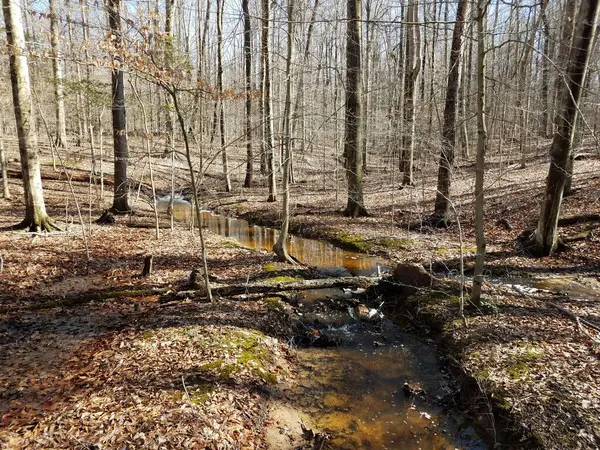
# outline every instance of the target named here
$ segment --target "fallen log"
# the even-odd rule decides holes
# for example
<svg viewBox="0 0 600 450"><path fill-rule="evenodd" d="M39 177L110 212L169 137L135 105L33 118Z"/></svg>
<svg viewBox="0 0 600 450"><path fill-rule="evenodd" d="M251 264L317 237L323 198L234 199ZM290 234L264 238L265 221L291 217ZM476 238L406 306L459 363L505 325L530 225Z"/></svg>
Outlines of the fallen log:
<svg viewBox="0 0 600 450"><path fill-rule="evenodd" d="M600 221L600 214L590 213L592 214L584 214L566 218L559 219L558 224L559 227L573 225L581 223L596 222Z"/></svg>
<svg viewBox="0 0 600 450"><path fill-rule="evenodd" d="M276 292L281 292L297 290L305 290L335 288L366 288L380 281L380 277L366 277L345 277L282 282L264 281L230 285L216 284L212 286L212 292L224 297L245 294L263 293L268 294Z"/></svg>

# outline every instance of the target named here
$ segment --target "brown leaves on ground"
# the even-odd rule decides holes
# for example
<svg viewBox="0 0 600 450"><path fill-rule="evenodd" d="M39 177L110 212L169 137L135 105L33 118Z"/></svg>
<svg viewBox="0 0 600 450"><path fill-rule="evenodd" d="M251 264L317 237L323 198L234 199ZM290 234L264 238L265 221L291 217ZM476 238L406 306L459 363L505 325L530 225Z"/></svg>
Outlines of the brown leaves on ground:
<svg viewBox="0 0 600 450"><path fill-rule="evenodd" d="M122 299L67 310L59 308L38 312L23 312L2 317L4 333L0 341L2 348L0 382L5 388L0 399L1 421L0 442L4 448L233 448L253 449L261 442L265 417L265 387L276 384L287 376L287 346L255 329L273 319L262 303L178 304L160 307L155 298L147 298L135 309L132 302Z"/></svg>

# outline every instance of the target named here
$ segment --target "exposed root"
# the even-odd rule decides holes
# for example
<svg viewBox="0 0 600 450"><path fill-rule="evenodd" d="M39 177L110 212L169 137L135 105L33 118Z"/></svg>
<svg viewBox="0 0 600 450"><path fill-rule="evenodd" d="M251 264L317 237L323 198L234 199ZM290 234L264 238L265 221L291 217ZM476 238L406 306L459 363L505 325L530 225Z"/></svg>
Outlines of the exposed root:
<svg viewBox="0 0 600 450"><path fill-rule="evenodd" d="M9 227L9 230L20 230L28 232L42 233L47 232L59 232L64 230L59 227L51 220L49 216L44 216L41 220L37 221L33 219L26 218L21 222L13 226Z"/></svg>

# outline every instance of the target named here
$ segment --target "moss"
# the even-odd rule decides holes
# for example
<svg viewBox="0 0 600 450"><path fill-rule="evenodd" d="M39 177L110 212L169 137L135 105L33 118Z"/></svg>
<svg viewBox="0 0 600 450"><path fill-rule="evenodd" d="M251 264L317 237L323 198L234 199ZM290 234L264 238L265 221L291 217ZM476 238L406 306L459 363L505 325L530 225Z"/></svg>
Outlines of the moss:
<svg viewBox="0 0 600 450"><path fill-rule="evenodd" d="M227 362L222 359L218 359L212 362L201 365L198 370L215 373L222 380L231 379L234 375L243 371L248 370L266 383L271 384L277 383L277 379L275 375L269 372L268 367L270 362L271 354L262 344L261 339L264 338L264 334L257 330L250 330L246 331L234 331L217 336L214 342L216 346L226 349L238 357L233 362Z"/></svg>
<svg viewBox="0 0 600 450"><path fill-rule="evenodd" d="M448 249L446 248L440 247L442 248L437 248L437 253L442 256L446 255L448 253Z"/></svg>
<svg viewBox="0 0 600 450"><path fill-rule="evenodd" d="M285 309L285 306L281 299L277 297L266 297L264 300L268 309L270 310L281 311Z"/></svg>
<svg viewBox="0 0 600 450"><path fill-rule="evenodd" d="M475 374L476 378L477 378L481 380L485 380L489 378L490 374L488 369L482 369Z"/></svg>
<svg viewBox="0 0 600 450"><path fill-rule="evenodd" d="M362 252L367 252L371 251L373 247L373 243L368 241L363 237L359 235L341 230L333 230L333 239L342 246L348 248Z"/></svg>
<svg viewBox="0 0 600 450"><path fill-rule="evenodd" d="M541 358L543 351L540 346L527 342L519 343L518 347L524 350L524 356L531 360L535 360Z"/></svg>
<svg viewBox="0 0 600 450"><path fill-rule="evenodd" d="M227 248L231 248L236 249L241 248L245 248L242 244L236 241L226 239L228 240L223 240L221 246Z"/></svg>
<svg viewBox="0 0 600 450"><path fill-rule="evenodd" d="M144 331L143 335L143 339L146 340L150 340L154 337L154 333L151 331Z"/></svg>
<svg viewBox="0 0 600 450"><path fill-rule="evenodd" d="M215 390L215 385L208 383L204 383L188 390L189 399L192 404L198 405L203 403L208 400L209 394Z"/></svg>
<svg viewBox="0 0 600 450"><path fill-rule="evenodd" d="M509 411L512 409L512 405L509 402L503 395L497 392L491 394L491 396L494 401L496 407L504 411Z"/></svg>
<svg viewBox="0 0 600 450"><path fill-rule="evenodd" d="M510 378L514 380L522 378L529 374L529 368L527 364L524 360L517 360L510 364L506 369L507 373Z"/></svg>
<svg viewBox="0 0 600 450"><path fill-rule="evenodd" d="M393 238L379 238L374 242L378 245L385 247L390 250L410 250L417 246L423 245L423 241L407 239Z"/></svg>
<svg viewBox="0 0 600 450"><path fill-rule="evenodd" d="M271 283L273 284L280 283L289 283L294 282L303 281L303 278L299 277L281 276L275 276L277 277L273 277L263 280L267 283Z"/></svg>
<svg viewBox="0 0 600 450"><path fill-rule="evenodd" d="M263 266L263 271L266 272L275 272L277 269L277 265L273 263L270 263Z"/></svg>

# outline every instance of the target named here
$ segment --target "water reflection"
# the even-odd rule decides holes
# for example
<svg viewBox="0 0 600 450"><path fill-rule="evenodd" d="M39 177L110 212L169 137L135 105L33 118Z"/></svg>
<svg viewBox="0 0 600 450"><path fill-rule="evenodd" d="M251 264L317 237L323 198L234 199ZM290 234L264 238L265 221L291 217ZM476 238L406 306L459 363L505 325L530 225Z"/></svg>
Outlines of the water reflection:
<svg viewBox="0 0 600 450"><path fill-rule="evenodd" d="M341 249L323 241L290 236L288 242L289 253L305 264L316 267L325 273L332 276L368 276L377 274L378 265L385 271L386 261L381 258L367 256L363 254ZM203 210L202 215L202 223L212 232L233 239L250 248L271 251L278 237L278 232L274 229L266 227L250 225L246 220L230 218ZM191 203L181 199L175 199L173 203L173 215L176 220L189 224L193 221ZM169 199L158 199L157 204L159 212L166 213L169 205Z"/></svg>
<svg viewBox="0 0 600 450"><path fill-rule="evenodd" d="M390 325L383 334L369 332L358 325L351 325L338 329L340 333L347 329L350 342L344 347L324 349L311 348L299 350L298 355L301 364L296 395L304 408L313 416L320 428L328 431L332 436L331 449L453 449L457 448L480 449L488 448L473 433L471 428L461 430L461 423L446 416L441 408L419 398L407 398L401 388L405 382L416 383L432 398L449 390L439 371L435 352L407 334Z"/></svg>

